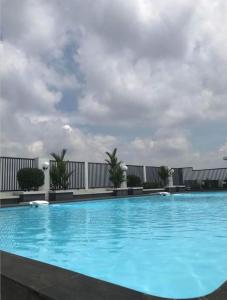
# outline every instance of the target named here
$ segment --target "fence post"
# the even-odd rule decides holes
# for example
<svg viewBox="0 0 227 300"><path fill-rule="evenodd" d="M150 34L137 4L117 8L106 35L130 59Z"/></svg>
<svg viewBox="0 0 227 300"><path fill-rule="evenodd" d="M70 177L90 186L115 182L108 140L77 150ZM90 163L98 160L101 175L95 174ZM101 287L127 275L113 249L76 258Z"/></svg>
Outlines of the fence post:
<svg viewBox="0 0 227 300"><path fill-rule="evenodd" d="M144 182L147 182L146 170L146 166L144 164L143 167L143 176Z"/></svg>
<svg viewBox="0 0 227 300"><path fill-rule="evenodd" d="M88 163L86 160L84 163L85 170L84 175L85 173L85 188L87 191L89 187L88 184Z"/></svg>
<svg viewBox="0 0 227 300"><path fill-rule="evenodd" d="M39 158L39 157L35 159L37 168L43 170L44 174L44 185L43 185L38 189L45 192L45 200L48 200L48 194L50 187L50 182L49 165L49 158Z"/></svg>

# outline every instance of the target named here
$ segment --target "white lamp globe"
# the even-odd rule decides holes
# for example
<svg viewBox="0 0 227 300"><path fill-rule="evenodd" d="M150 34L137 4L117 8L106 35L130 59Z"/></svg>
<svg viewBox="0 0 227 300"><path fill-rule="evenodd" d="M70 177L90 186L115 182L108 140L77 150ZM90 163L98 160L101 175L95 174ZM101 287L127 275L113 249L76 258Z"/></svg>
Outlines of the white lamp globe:
<svg viewBox="0 0 227 300"><path fill-rule="evenodd" d="M122 165L122 169L123 171L127 171L128 169L129 168L125 165Z"/></svg>
<svg viewBox="0 0 227 300"><path fill-rule="evenodd" d="M175 172L173 168L172 167L169 171L169 175L172 176L174 173Z"/></svg>
<svg viewBox="0 0 227 300"><path fill-rule="evenodd" d="M46 161L42 164L42 168L45 170L47 170L49 166L49 162L47 161Z"/></svg>

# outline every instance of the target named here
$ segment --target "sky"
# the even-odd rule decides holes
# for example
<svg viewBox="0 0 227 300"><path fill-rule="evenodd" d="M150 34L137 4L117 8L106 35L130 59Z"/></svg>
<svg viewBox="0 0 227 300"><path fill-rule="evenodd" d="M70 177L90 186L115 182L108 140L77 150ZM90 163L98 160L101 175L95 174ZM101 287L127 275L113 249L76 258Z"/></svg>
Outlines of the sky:
<svg viewBox="0 0 227 300"><path fill-rule="evenodd" d="M50 152L58 152L67 147L68 158L72 160L102 162L105 158L105 152L117 147L119 158L127 163L177 167L191 166L197 168L225 167L227 163L221 159L227 152L227 0L221 0L88 0L2 0L0 53L1 61L0 75L1 79L0 117L1 123L1 155L27 157L48 156Z"/></svg>

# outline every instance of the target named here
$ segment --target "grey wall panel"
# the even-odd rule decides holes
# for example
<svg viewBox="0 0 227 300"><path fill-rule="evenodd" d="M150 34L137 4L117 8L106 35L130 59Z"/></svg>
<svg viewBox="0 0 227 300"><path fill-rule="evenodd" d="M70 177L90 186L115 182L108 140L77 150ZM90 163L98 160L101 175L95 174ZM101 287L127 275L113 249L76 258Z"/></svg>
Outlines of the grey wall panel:
<svg viewBox="0 0 227 300"><path fill-rule="evenodd" d="M108 165L104 163L93 163L89 162L88 165L88 184L89 188L103 188L112 187L112 184L109 179L109 172Z"/></svg>
<svg viewBox="0 0 227 300"><path fill-rule="evenodd" d="M144 166L134 165L127 165L128 168L127 175L134 175L138 176L141 180L142 184L144 182L143 167Z"/></svg>
<svg viewBox="0 0 227 300"><path fill-rule="evenodd" d="M158 173L159 173L159 171L160 167L146 166L146 172L147 182L160 182L162 181Z"/></svg>
<svg viewBox="0 0 227 300"><path fill-rule="evenodd" d="M227 179L227 168L208 169L194 170L191 168L184 168L182 169L183 173L183 181L203 181L208 179L209 180L218 180L223 181Z"/></svg>
<svg viewBox="0 0 227 300"><path fill-rule="evenodd" d="M182 168L174 168L173 183L175 185L183 185L183 172Z"/></svg>

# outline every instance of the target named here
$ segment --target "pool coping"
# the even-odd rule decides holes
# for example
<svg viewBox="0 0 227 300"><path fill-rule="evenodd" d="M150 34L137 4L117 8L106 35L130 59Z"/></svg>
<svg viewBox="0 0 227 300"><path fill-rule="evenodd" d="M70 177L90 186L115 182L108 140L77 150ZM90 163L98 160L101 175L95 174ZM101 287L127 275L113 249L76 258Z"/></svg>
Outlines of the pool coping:
<svg viewBox="0 0 227 300"><path fill-rule="evenodd" d="M54 201L49 201L49 205L55 204L74 203L80 202L83 201L93 201L113 199L118 199L135 197L148 196L153 196L157 195L158 191L152 190L145 190L145 193L137 195L118 196L114 196L112 192L107 191L106 193L102 192L103 193L89 194L85 194L73 195L73 199L58 200ZM2 204L0 200L0 210L1 208L20 207L25 206L29 206L29 203L22 203L22 202Z"/></svg>
<svg viewBox="0 0 227 300"><path fill-rule="evenodd" d="M78 203L84 201L98 201L118 199L139 197L146 196L144 197L151 196L157 196L160 189L145 189L147 190L143 190L143 194L136 195L118 196L114 196L112 191L112 193L111 194L108 190L106 193L102 192L103 193L85 194L80 194L76 195L76 194L73 195L73 199L59 200L55 201L51 201L50 200L49 205L55 204ZM30 205L27 203L19 203L21 202L2 204L1 201L3 199L0 199L0 210L6 208L10 208L27 207ZM180 194L185 193L183 194L202 192L200 193L208 192L206 191L187 191L183 192L174 192L174 194ZM224 191L219 191L225 193L226 193L225 189ZM214 192L216 191L211 191Z"/></svg>
<svg viewBox="0 0 227 300"><path fill-rule="evenodd" d="M146 197L155 196L159 195L159 192L158 192L153 189L151 191L150 189L148 190L143 191L143 194L138 194L123 196L122 195L118 196L114 196L113 193L108 193L110 192L104 193L86 194L73 195L73 199L64 199L53 201L49 201L48 205L57 204L61 204L72 203L72 204L89 201L98 201L120 199L128 198L141 197ZM4 204L1 203L2 198L1 200L0 198L0 210L6 208L11 208L26 207L30 206L29 202L16 202ZM208 191L185 191L183 192L179 192L169 193L172 194L182 194L199 193L203 193ZM14 200L11 198L20 198L16 196L12 197L9 197L8 200ZM218 191L220 192L227 193L227 191ZM215 191L210 191L213 192L217 192ZM158 190L160 189L155 189Z"/></svg>
<svg viewBox="0 0 227 300"><path fill-rule="evenodd" d="M3 251L0 251L1 292L1 300L25 300L29 299L36 300L104 300L169 300L178 300L171 298L164 298L150 295L101 280L97 279L75 272L61 268L35 260L27 258ZM209 295L196 298L191 298L187 300L227 300L227 281L215 291Z"/></svg>

